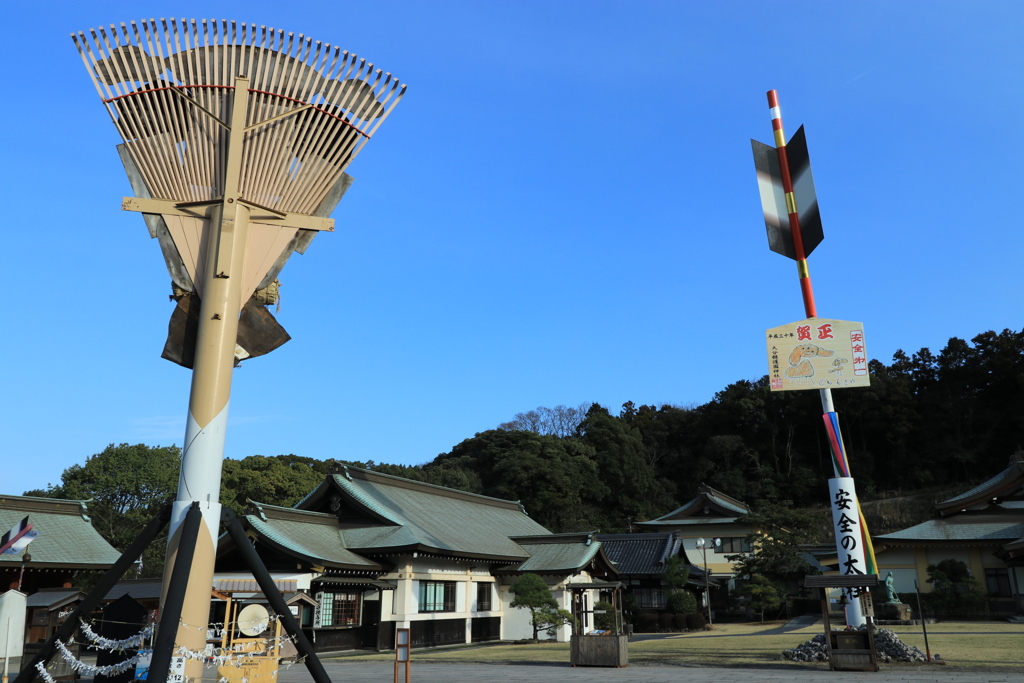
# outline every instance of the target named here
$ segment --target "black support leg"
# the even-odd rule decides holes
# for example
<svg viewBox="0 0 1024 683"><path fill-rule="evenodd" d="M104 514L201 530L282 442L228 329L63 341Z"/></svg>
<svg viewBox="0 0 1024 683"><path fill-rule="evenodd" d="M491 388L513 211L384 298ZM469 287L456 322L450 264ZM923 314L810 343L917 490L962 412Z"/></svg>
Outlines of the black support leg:
<svg viewBox="0 0 1024 683"><path fill-rule="evenodd" d="M267 569L251 544L238 518L230 508L224 507L222 511L222 519L230 536L243 560L253 575L270 604L284 624L288 633L294 637L297 650L305 659L305 664L315 683L332 683L309 641L291 612Z"/></svg>

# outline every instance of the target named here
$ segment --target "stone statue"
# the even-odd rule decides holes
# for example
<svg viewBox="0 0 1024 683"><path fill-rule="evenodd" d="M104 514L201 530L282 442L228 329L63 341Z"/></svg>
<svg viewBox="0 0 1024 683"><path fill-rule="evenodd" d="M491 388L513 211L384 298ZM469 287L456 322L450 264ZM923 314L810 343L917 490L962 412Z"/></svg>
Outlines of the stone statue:
<svg viewBox="0 0 1024 683"><path fill-rule="evenodd" d="M892 573L890 570L887 574L885 581L886 592L887 592L888 603L897 604L902 603L894 588L894 578Z"/></svg>

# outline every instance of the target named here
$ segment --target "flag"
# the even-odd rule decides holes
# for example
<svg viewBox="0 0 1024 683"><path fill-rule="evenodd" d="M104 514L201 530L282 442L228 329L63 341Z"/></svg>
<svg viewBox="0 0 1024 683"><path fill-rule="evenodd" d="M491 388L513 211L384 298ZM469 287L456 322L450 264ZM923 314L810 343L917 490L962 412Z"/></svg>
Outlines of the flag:
<svg viewBox="0 0 1024 683"><path fill-rule="evenodd" d="M0 539L0 553L17 553L31 541L34 536L20 545L18 550L12 549L15 544L18 544L21 539L32 532L33 525L29 523L29 518L27 515L24 519L17 523L6 533Z"/></svg>

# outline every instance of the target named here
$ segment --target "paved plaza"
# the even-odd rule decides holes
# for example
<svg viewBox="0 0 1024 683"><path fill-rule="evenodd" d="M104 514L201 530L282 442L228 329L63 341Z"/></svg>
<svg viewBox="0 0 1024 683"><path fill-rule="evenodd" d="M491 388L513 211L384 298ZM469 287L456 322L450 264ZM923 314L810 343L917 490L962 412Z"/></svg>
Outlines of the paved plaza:
<svg viewBox="0 0 1024 683"><path fill-rule="evenodd" d="M413 661L411 673L412 683L475 683L479 682L516 683L604 682L629 683L846 683L854 681L880 683L984 683L1024 682L1024 674L951 670L938 666L893 667L877 673L840 672L806 669L789 665L767 666L763 668L719 668L660 666L631 666L621 669L519 664L515 665L420 663ZM347 662L324 660L324 667L334 683L386 683L393 680L394 664L390 662ZM313 683L304 667L294 666L279 673L279 683Z"/></svg>

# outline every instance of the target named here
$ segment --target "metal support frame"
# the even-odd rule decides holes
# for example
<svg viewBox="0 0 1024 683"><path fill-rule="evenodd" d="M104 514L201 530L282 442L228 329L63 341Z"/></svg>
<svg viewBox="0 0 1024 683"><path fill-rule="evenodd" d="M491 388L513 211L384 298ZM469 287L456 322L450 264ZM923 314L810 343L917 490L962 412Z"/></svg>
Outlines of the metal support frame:
<svg viewBox="0 0 1024 683"><path fill-rule="evenodd" d="M173 654L193 556L202 520L199 503L195 502L190 507L181 526L181 534L179 538L179 552L168 583L167 597L163 606L156 638L153 645L153 653L150 666L149 683L166 683ZM202 625L205 632L207 625L204 621Z"/></svg>

